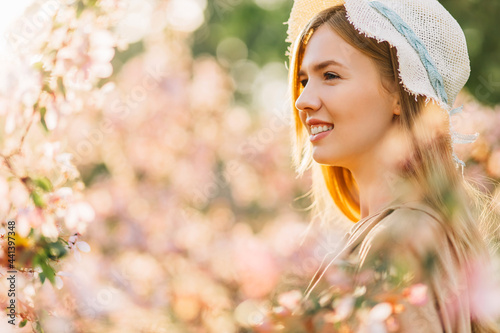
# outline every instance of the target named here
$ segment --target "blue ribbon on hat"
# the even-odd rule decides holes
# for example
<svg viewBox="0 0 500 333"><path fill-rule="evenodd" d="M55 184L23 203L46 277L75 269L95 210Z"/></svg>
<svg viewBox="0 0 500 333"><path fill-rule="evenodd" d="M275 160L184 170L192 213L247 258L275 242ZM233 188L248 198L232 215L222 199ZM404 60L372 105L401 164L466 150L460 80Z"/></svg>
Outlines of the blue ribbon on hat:
<svg viewBox="0 0 500 333"><path fill-rule="evenodd" d="M422 63L426 69L431 83L438 97L447 104L448 102L448 97L444 87L444 82L442 77L432 59L425 45L406 22L394 11L379 1L372 1L368 4L389 20L399 33L400 33L404 36L420 57Z"/></svg>
<svg viewBox="0 0 500 333"><path fill-rule="evenodd" d="M402 34L417 53L428 74L429 80L436 94L444 103L448 104L448 97L444 85L444 81L427 49L425 45L406 22L395 12L390 8L378 1L370 1L368 4L389 20L398 32ZM461 112L464 106L449 110L450 128L453 144L471 143L475 141L479 135L479 133L471 134L463 134L453 131L450 117ZM459 163L462 167L462 176L465 163L457 157L457 155L453 151L452 156L458 168Z"/></svg>

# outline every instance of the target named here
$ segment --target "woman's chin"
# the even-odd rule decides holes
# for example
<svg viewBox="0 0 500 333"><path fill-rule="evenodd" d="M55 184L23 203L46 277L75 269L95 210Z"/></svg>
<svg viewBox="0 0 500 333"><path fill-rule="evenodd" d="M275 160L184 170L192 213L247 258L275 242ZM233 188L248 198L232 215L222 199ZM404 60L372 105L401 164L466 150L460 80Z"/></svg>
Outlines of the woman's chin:
<svg viewBox="0 0 500 333"><path fill-rule="evenodd" d="M313 152L313 157L312 155L313 160L319 164L332 166L336 165L335 160L332 156L326 156L322 154L314 154Z"/></svg>
<svg viewBox="0 0 500 333"><path fill-rule="evenodd" d="M345 164L345 157L346 157L343 153L342 155L338 154L332 154L332 152L330 148L328 152L321 150L323 149L313 149L312 155L312 159L319 164L323 165L334 166L341 166L346 167Z"/></svg>

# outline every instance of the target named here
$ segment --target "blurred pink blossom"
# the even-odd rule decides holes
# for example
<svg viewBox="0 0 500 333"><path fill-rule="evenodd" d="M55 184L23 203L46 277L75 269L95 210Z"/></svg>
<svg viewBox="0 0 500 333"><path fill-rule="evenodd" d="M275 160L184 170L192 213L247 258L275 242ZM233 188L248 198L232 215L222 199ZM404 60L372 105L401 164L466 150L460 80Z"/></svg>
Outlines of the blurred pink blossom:
<svg viewBox="0 0 500 333"><path fill-rule="evenodd" d="M392 313L392 305L389 303L385 302L375 305L370 311L368 317L369 321L378 322L382 322L386 320Z"/></svg>
<svg viewBox="0 0 500 333"><path fill-rule="evenodd" d="M493 266L479 260L476 260L469 265L466 274L467 274L471 311L472 316L479 319L494 319L500 317L500 281L497 274L494 273Z"/></svg>
<svg viewBox="0 0 500 333"><path fill-rule="evenodd" d="M87 253L90 252L91 249L88 243L81 241L78 240L79 235L80 234L76 233L68 238L68 248L69 248L71 252L73 252L75 259L79 262L81 262L81 255L79 251Z"/></svg>
<svg viewBox="0 0 500 333"><path fill-rule="evenodd" d="M86 229L88 223L92 222L95 217L95 213L93 208L88 203L84 202L76 202L68 205L65 215L65 221L66 225L69 230L75 230L81 233Z"/></svg>
<svg viewBox="0 0 500 333"><path fill-rule="evenodd" d="M340 321L344 320L350 316L354 309L355 302L355 298L350 295L346 295L337 301L337 299L334 303L334 320L336 321Z"/></svg>
<svg viewBox="0 0 500 333"><path fill-rule="evenodd" d="M302 294L299 290L293 290L283 293L278 296L278 303L285 308L293 312L299 305L303 295Z"/></svg>
<svg viewBox="0 0 500 333"><path fill-rule="evenodd" d="M240 236L235 239L234 258L234 263L241 285L241 289L245 296L249 298L258 298L266 296L277 284L279 276L279 270L277 263L268 247L261 241L256 238L245 236Z"/></svg>
<svg viewBox="0 0 500 333"><path fill-rule="evenodd" d="M487 162L487 169L488 173L494 177L499 178L500 178L500 149L495 149L491 154Z"/></svg>
<svg viewBox="0 0 500 333"><path fill-rule="evenodd" d="M428 300L428 294L427 296L428 289L427 285L420 283L413 285L406 290L405 290L404 294L408 300L410 304L416 305L418 306L422 306L426 304Z"/></svg>

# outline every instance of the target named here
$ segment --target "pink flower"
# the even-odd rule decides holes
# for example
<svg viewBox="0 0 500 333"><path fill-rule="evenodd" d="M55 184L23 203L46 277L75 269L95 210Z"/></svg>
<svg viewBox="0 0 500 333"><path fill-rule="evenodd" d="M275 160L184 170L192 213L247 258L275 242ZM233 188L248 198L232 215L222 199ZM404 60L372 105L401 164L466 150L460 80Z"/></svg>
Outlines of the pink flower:
<svg viewBox="0 0 500 333"><path fill-rule="evenodd" d="M101 78L105 78L110 77L113 71L113 68L110 62L113 58L115 53L114 48L115 43L113 35L109 31L105 30L96 30L91 34L89 38L90 46L89 51L89 55L91 59L91 67L96 77Z"/></svg>
<svg viewBox="0 0 500 333"><path fill-rule="evenodd" d="M335 315L334 317L335 321L340 321L344 320L350 316L353 311L355 303L355 298L351 296L348 295L343 297L334 305L335 311Z"/></svg>
<svg viewBox="0 0 500 333"><path fill-rule="evenodd" d="M13 205L18 208L22 208L27 206L27 202L29 199L29 193L24 185L19 181L15 181L10 183L10 187L9 198Z"/></svg>
<svg viewBox="0 0 500 333"><path fill-rule="evenodd" d="M57 240L59 236L59 231L55 223L54 217L51 215L46 214L41 218L43 218L43 222L41 226L41 230L43 235L53 241Z"/></svg>
<svg viewBox="0 0 500 333"><path fill-rule="evenodd" d="M279 295L278 298L278 303L283 307L291 311L294 311L299 305L302 298L302 293L298 290L292 290Z"/></svg>
<svg viewBox="0 0 500 333"><path fill-rule="evenodd" d="M84 202L77 202L68 206L65 216L65 221L66 225L70 230L74 230L83 231L85 230L87 224L91 222L95 219L95 213L93 208L88 203Z"/></svg>
<svg viewBox="0 0 500 333"><path fill-rule="evenodd" d="M87 243L83 241L78 241L78 236L79 238L80 234L76 233L68 238L68 247L74 254L76 260L80 262L81 260L81 256L79 252L80 251L88 253L91 249L88 243Z"/></svg>
<svg viewBox="0 0 500 333"><path fill-rule="evenodd" d="M248 298L257 298L266 296L270 292L271 292L278 282L280 276L278 266L273 254L267 245L259 239L249 235L237 238L234 254L234 259L236 268L241 286L242 291Z"/></svg>
<svg viewBox="0 0 500 333"><path fill-rule="evenodd" d="M392 313L392 306L391 304L387 302L383 302L376 305L371 309L368 316L370 321L375 322L381 322L386 320Z"/></svg>
<svg viewBox="0 0 500 333"><path fill-rule="evenodd" d="M468 282L470 299L471 311L472 316L476 318L481 318L494 319L500 317L500 280L497 278L498 274L494 274L492 267L481 261L477 261L472 263L467 271Z"/></svg>
<svg viewBox="0 0 500 333"><path fill-rule="evenodd" d="M419 283L408 288L404 293L410 304L421 306L426 304L428 300L428 297L427 292L428 288L425 284Z"/></svg>
<svg viewBox="0 0 500 333"><path fill-rule="evenodd" d="M61 277L65 276L66 277L70 277L71 275L72 274L62 271L60 271L56 273L55 278L55 285L57 289L61 289L64 285L64 283Z"/></svg>
<svg viewBox="0 0 500 333"><path fill-rule="evenodd" d="M392 316L390 316L386 321L386 327L389 332L397 332L400 328L398 321Z"/></svg>
<svg viewBox="0 0 500 333"><path fill-rule="evenodd" d="M113 68L111 62L115 54L114 48L115 44L115 37L108 31L86 26L86 28L81 27L73 32L70 42L65 46L58 50L53 74L57 76L65 77L65 82L68 87L78 90L90 90L94 81L100 78L108 78L113 72Z"/></svg>
<svg viewBox="0 0 500 333"><path fill-rule="evenodd" d="M0 214L4 215L8 212L10 203L8 199L9 195L9 185L7 181L2 177L0 177L0 198L3 198L0 202Z"/></svg>
<svg viewBox="0 0 500 333"><path fill-rule="evenodd" d="M32 227L37 228L43 225L45 221L44 217L40 209L26 208L18 210L17 219L17 226L16 224L17 233L22 237L27 237ZM50 232L50 230L46 230L46 232Z"/></svg>
<svg viewBox="0 0 500 333"><path fill-rule="evenodd" d="M498 149L494 151L493 152L490 156L487 163L487 172L492 176L498 178L500 178L500 149Z"/></svg>

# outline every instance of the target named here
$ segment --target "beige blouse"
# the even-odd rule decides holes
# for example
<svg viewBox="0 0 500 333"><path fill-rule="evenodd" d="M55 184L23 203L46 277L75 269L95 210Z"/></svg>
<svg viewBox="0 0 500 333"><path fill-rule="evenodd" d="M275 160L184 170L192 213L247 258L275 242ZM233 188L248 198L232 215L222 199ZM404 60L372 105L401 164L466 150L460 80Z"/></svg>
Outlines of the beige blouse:
<svg viewBox="0 0 500 333"><path fill-rule="evenodd" d="M397 255L398 259L404 258L405 266L414 273L414 283L421 282L428 286L428 301L422 306L405 304L405 310L397 316L399 324L399 332L423 332L428 333L439 332L454 333L483 332L500 332L495 324L477 324L471 320L467 283L461 263L463 259L458 257L456 249L457 241L448 227L444 225L438 213L423 203L417 202L389 205L384 209L361 220L354 225L345 237L346 245L336 257L335 261L341 259L351 263L361 271L369 267L371 259L383 252L390 252ZM434 269L428 276L422 265L425 260L432 260Z"/></svg>

